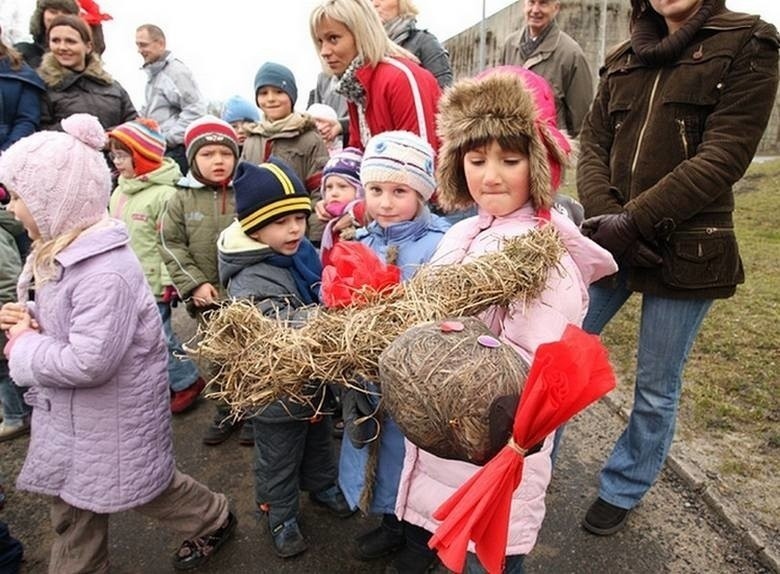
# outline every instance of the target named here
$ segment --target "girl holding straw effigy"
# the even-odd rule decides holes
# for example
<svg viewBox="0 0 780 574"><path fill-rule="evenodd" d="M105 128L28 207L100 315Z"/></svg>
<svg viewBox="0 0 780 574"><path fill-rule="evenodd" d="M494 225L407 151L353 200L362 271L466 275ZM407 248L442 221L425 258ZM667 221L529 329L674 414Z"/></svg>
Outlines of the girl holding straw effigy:
<svg viewBox="0 0 780 574"><path fill-rule="evenodd" d="M460 81L446 92L440 103L437 125L442 141L438 161L439 202L451 210L478 206L478 215L457 223L445 236L432 259L435 264L465 263L501 249L505 240L550 225L558 232L566 251L549 274L545 288L537 299L489 309L479 316L495 336L531 363L538 345L559 340L568 324L580 325L588 308L588 284L616 272L617 266L609 253L580 234L576 226L565 216L550 208L571 148L567 138L556 129L553 92L542 78L522 68L509 67L492 70L477 78ZM399 519L412 525L406 532L414 538L392 564L393 571L410 573L425 572L437 558L427 545L439 523L433 517L435 510L480 468L468 462L438 458L408 442L395 511ZM544 516L544 498L551 475L552 435L547 437L538 453L526 456L523 481L513 494L504 572L523 572L523 558L533 547ZM466 562L466 573L486 572L471 551Z"/></svg>
<svg viewBox="0 0 780 574"><path fill-rule="evenodd" d="M408 279L430 258L449 226L445 220L430 212L427 203L435 189L433 149L425 140L410 132L392 131L376 135L368 141L360 170L367 212L372 221L364 228L358 229L357 239L377 254L384 262L398 265L403 279ZM394 552L405 546L404 527L394 514L398 484L404 457L404 438L394 421L378 408L379 398L378 387L366 382L367 393L354 389L347 390L342 396L346 438L343 442L340 457L339 482L349 504L366 512L383 515L380 526L359 536L356 541L356 556L363 560L372 560Z"/></svg>

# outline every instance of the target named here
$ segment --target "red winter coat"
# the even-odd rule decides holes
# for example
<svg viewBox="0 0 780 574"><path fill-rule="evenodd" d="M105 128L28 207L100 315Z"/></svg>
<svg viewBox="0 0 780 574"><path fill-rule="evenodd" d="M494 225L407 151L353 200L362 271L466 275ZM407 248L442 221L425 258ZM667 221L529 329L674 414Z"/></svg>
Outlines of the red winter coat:
<svg viewBox="0 0 780 574"><path fill-rule="evenodd" d="M435 129L435 116L441 91L436 79L431 73L412 61L402 58L389 57L384 59L375 66L364 65L356 71L356 78L365 90L366 96L365 117L368 128L372 136L384 132L394 130L404 130L412 132L427 140L436 152L439 144ZM366 142L361 140L361 133L357 105L350 101L348 107L350 122L350 134L349 145L363 150Z"/></svg>

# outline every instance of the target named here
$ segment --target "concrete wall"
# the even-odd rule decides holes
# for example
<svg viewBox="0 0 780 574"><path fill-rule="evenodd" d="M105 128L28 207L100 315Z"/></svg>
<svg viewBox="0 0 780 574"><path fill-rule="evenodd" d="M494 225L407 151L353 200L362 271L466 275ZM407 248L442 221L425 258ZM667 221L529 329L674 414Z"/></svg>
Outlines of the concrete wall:
<svg viewBox="0 0 780 574"><path fill-rule="evenodd" d="M628 38L630 5L629 0L583 0L579 1L563 0L557 20L560 27L576 40L582 47L590 63L596 84L598 69L610 48ZM455 78L470 76L484 68L495 66L506 37L512 32L520 28L523 22L522 2L516 2L486 19L486 35L485 66L479 64L480 22L444 42L450 53L451 62ZM777 97L770 121L758 150L759 154L780 154L780 97ZM606 34L602 36L602 30L606 30Z"/></svg>

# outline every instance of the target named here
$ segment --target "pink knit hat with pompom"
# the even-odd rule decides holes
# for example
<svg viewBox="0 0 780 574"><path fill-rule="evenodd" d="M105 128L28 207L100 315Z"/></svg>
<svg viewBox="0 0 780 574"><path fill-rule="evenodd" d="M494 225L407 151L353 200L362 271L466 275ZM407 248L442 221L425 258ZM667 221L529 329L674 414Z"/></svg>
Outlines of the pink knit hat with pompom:
<svg viewBox="0 0 780 574"><path fill-rule="evenodd" d="M111 187L110 171L101 150L108 141L103 128L95 116L87 114L74 114L61 121L63 132L41 131L19 140L0 156L0 182L21 198L35 222L43 240L49 240L72 230L85 228L97 222L106 215Z"/></svg>

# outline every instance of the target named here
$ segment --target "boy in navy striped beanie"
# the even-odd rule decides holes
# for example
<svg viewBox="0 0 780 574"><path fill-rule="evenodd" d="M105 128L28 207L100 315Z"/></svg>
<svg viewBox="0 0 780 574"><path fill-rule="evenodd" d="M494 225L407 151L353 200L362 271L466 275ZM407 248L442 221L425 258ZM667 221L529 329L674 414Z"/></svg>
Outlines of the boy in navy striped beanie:
<svg viewBox="0 0 780 574"><path fill-rule="evenodd" d="M254 238L258 231L276 220L291 214L302 213L308 217L312 210L310 198L301 181L295 173L288 165L272 156L269 161L257 166L247 162L240 162L233 183L235 192L238 221L244 233Z"/></svg>
<svg viewBox="0 0 780 574"><path fill-rule="evenodd" d="M305 236L306 220L311 211L311 200L302 182L288 165L272 156L261 165L240 162L233 184L235 189L237 220L222 232L218 241L220 280L231 298L251 299L263 314L275 320L287 320L299 324L306 319L310 305L318 304L322 269L317 252ZM303 552L308 547L298 524L300 487L307 489L312 502L343 518L353 514L337 484L337 468L331 443L330 417L316 417L324 399L324 386L313 383L301 395L307 399L282 398L256 413L251 419L255 445L255 500L258 508L266 514L277 556L288 558ZM295 463L306 458L310 464Z"/></svg>

